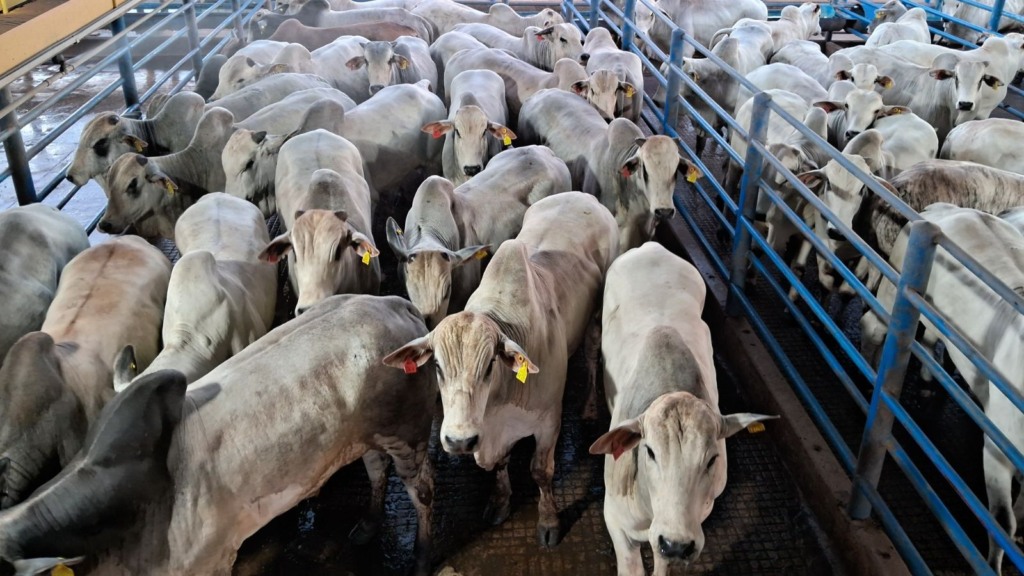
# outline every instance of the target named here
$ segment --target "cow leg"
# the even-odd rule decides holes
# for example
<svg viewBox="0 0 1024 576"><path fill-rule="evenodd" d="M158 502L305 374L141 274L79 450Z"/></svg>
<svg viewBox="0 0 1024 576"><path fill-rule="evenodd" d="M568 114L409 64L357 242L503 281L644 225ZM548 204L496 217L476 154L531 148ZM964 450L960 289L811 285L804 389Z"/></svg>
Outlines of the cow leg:
<svg viewBox="0 0 1024 576"><path fill-rule="evenodd" d="M606 502L605 511L605 518L616 555L617 572L617 576L645 576L642 560L640 546L629 538L622 530L615 528L611 528L612 524L608 516L608 507Z"/></svg>
<svg viewBox="0 0 1024 576"><path fill-rule="evenodd" d="M588 387L586 400L584 405L582 417L587 420L596 420L598 416L597 397L597 383L600 360L601 332L602 327L600 306L598 307L590 320L585 337L584 348L584 357L586 362Z"/></svg>
<svg viewBox="0 0 1024 576"><path fill-rule="evenodd" d="M349 535L349 539L356 545L365 545L376 535L383 521L387 481L387 456L381 452L372 450L364 454L362 459L370 481L371 489L371 503L365 516L352 530Z"/></svg>
<svg viewBox="0 0 1024 576"><path fill-rule="evenodd" d="M1016 524L1011 497L1013 470L1012 465L1003 453L986 436L983 454L983 460L986 489L989 510L997 522L1012 538L1015 532ZM988 564L999 575L1004 552L990 535L989 539ZM990 415L995 421L999 421L994 415Z"/></svg>
<svg viewBox="0 0 1024 576"><path fill-rule="evenodd" d="M484 517L485 521L494 526L502 524L509 517L511 509L510 496L511 498L511 485L507 470L508 458L508 454L495 465L496 474L495 485L487 505L484 511Z"/></svg>
<svg viewBox="0 0 1024 576"><path fill-rule="evenodd" d="M557 506L554 499L552 488L552 484L554 469L554 451L559 429L557 421L552 428L553 432L549 436L545 435L535 436L537 443L531 463L531 469L532 477L539 487L540 495L538 506L538 537L542 546L553 547L559 543L561 537Z"/></svg>
<svg viewBox="0 0 1024 576"><path fill-rule="evenodd" d="M420 576L428 576L432 562L432 503L434 492L434 471L427 449L427 445L425 441L414 447L408 444L387 447L387 452L394 459L396 472L403 483L417 512L418 520L418 528L414 550L416 561L415 575Z"/></svg>
<svg viewBox="0 0 1024 576"><path fill-rule="evenodd" d="M662 556L655 551L653 555L654 564L653 569L652 576L669 576L669 564Z"/></svg>

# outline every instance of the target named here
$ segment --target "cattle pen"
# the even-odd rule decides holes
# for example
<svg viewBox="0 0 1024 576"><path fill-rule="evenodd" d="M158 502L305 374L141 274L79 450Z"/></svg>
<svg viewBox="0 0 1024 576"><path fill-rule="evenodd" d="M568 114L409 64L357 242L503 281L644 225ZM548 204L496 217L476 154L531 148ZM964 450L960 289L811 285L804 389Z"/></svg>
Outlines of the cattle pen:
<svg viewBox="0 0 1024 576"><path fill-rule="evenodd" d="M956 372L914 337L920 318L928 319L949 345L957 347L1017 410L1024 411L1024 392L923 295L937 254L947 254L1007 303L1008 314L1024 314L1020 287L1007 285L895 195L681 29L648 0L552 4L512 0L511 5L524 14L553 6L584 32L601 25L617 33L621 48L640 55L645 70L643 132L679 137L679 153L697 168L681 172L674 198L677 216L659 226L657 239L695 264L709 286L705 318L713 333L723 413L747 410L782 416L757 434L742 433L729 440L729 483L704 526L708 545L686 574L997 574L986 561L989 539L1005 552L1003 573L1024 572L1024 553L988 507L981 452L986 442L1004 454L1018 477L1024 473L1021 440L989 419ZM82 0L70 0L55 21L76 23L35 48L11 32L33 20L0 21L0 136L7 161L0 172L0 210L39 201L75 216L97 244L108 236L96 230L107 199L95 181L80 187L66 179L67 164L89 119L106 110L137 118L154 98L190 88L204 64L245 33L263 0L119 2L98 9ZM587 447L608 428L608 413L595 420L583 419L585 369L581 357L571 360L556 463L555 490L565 538L553 550L539 549L534 534L536 494L528 471L529 447L520 445L512 454L513 515L505 524L492 528L482 518L491 476L468 458L449 456L440 448L436 418L429 452L435 467L434 564L440 574L613 574L616 558L601 515L603 458L587 454ZM400 574L411 568L417 516L396 476L389 477L386 524L377 539L358 547L346 539L371 495L366 476L357 464L341 469L320 491L255 534L239 551L235 574ZM821 144L830 157L911 223L907 258L898 272L770 151L765 138L771 118L780 118L808 139ZM895 303L887 310L852 269L779 193L779 184L764 177L770 171L779 174L804 202L821 213L896 290ZM754 93L751 124L743 126L721 108L684 69L684 55L692 51L713 62ZM766 241L754 214L760 191L811 246L815 255L800 276ZM822 22L842 22L821 46L859 43L878 5L837 1L826 5ZM862 356L858 322L863 309L873 309L888 326L878 366ZM968 48L977 45L944 32L942 21L957 20L938 5L904 1L927 12L934 36ZM650 8L671 39L665 49L633 20L639 5ZM717 118L748 143L744 157L693 106L698 100L713 109ZM382 293L404 295L393 256L382 249ZM1011 82L997 115L1024 120L1020 84ZM1004 0L993 6L962 0L992 13L987 26L965 25L995 35L1002 17L1024 23L1020 15L1004 13ZM818 282L818 268L825 261L850 288L849 294L830 294ZM729 159L745 168L736 199L725 190L720 165ZM276 324L286 321L295 303L282 265ZM40 18L61 3L37 0L18 8ZM378 212L398 214L409 208L410 191ZM698 128L713 141L701 157L694 152ZM158 245L174 261L179 256L172 242ZM374 237L385 238L383 222L374 221ZM273 217L267 222L273 238L282 225ZM673 96L656 103L658 87ZM36 34L55 24L36 22ZM692 95L675 97L684 86Z"/></svg>

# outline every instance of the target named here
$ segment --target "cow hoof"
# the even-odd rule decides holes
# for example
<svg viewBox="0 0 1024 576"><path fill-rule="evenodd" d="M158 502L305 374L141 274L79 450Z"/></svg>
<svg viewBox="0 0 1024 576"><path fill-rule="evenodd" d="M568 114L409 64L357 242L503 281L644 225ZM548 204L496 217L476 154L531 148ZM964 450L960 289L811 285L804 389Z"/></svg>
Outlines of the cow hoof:
<svg viewBox="0 0 1024 576"><path fill-rule="evenodd" d="M510 501L506 499L503 503L488 502L484 512L484 521L495 527L505 522L510 515L511 507Z"/></svg>
<svg viewBox="0 0 1024 576"><path fill-rule="evenodd" d="M352 529L349 535L350 542L357 546L362 546L368 544L377 534L382 524L380 520L371 520L363 519Z"/></svg>
<svg viewBox="0 0 1024 576"><path fill-rule="evenodd" d="M546 548L550 548L556 546L560 541L560 527L557 522L553 525L538 524L537 532L540 545Z"/></svg>

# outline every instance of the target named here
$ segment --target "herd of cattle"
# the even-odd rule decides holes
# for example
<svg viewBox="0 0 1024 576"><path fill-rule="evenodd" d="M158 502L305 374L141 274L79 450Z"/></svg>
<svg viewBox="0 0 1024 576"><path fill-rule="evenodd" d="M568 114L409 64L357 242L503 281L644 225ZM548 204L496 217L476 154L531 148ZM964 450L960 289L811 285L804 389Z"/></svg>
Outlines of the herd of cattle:
<svg viewBox="0 0 1024 576"><path fill-rule="evenodd" d="M540 491L537 533L542 546L562 539L552 483L568 357L581 350L594 388L599 355L612 426L590 449L606 456L604 513L621 574L643 574L639 545L651 543L656 574L696 558L705 546L701 525L726 483L725 438L768 416L720 413L709 329L701 320L706 288L694 267L651 241L656 225L675 216L672 198L681 164L696 177L673 139L640 131L644 72L638 55L620 50L606 28L585 35L550 8L525 18L503 3L484 13L448 0L297 0L254 16L248 35L202 70L196 90L155 100L145 121L101 113L87 125L66 177L77 186L96 179L110 200L98 228L117 237L91 248L83 228L48 206L28 206L0 213L0 311L0 573L37 574L74 561L96 574L229 574L242 540L317 490L337 469L361 457L372 483L372 507L350 537L368 541L383 522L388 456L418 511L417 574L429 574L433 472L427 449L437 391L444 407L439 444L450 454L469 455L498 478L484 516L497 525L511 514L507 461L513 444L530 435L537 441L529 470ZM970 52L933 45L922 11L893 1L880 10L867 44L825 56L809 38L818 31L819 5L789 6L771 23L761 0L661 0L655 7L952 238L1011 287L1024 291L1024 216L1024 153L1012 144L1024 135L1024 123L988 118L1024 64L1024 35L991 36ZM772 115L767 147L840 218L900 269L906 244L905 219L791 125ZM945 255L936 262L928 297L1023 391L1022 317ZM721 108L749 126L754 95L710 59L687 57L682 95L715 130L725 123L690 85L697 85ZM1024 450L1024 416L953 345L946 349L991 418ZM989 509L1013 534L1012 465L992 444L985 449ZM782 174L765 174L792 208L838 256L850 253L842 233L791 189ZM766 193L757 199L771 246L781 252L799 232ZM384 231L410 299L380 295L382 273L374 224ZM294 318L272 329L281 261L297 299ZM872 312L863 319L865 354L875 357L886 327ZM890 307L895 288L862 260L856 270ZM657 44L668 44L665 23L644 7L636 22ZM182 256L174 266L146 240L173 239ZM408 214L383 214L378 208L414 189ZM847 291L822 264L819 277L828 289ZM285 233L269 238L265 219L277 214ZM812 247L805 239L793 266L804 266ZM743 158L747 143L735 132L730 143ZM730 166L725 183L738 187L739 167ZM698 129L697 153L706 151L707 134ZM992 545L989 560L998 569L1002 550ZM926 322L925 342L943 338Z"/></svg>

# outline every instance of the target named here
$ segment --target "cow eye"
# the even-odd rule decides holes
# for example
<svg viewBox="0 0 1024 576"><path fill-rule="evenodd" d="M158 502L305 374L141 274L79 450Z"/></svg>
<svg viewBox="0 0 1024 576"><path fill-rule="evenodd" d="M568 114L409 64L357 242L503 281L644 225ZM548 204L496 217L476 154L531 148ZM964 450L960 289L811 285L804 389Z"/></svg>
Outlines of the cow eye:
<svg viewBox="0 0 1024 576"><path fill-rule="evenodd" d="M718 457L717 453L716 455L712 456L707 465L707 471L711 471L718 458Z"/></svg>
<svg viewBox="0 0 1024 576"><path fill-rule="evenodd" d="M450 284L445 287L443 294L443 299L447 300L450 299L451 293L451 286Z"/></svg>
<svg viewBox="0 0 1024 576"><path fill-rule="evenodd" d="M447 262L450 261L450 257L448 253L444 252L441 252L441 258L445 261Z"/></svg>
<svg viewBox="0 0 1024 576"><path fill-rule="evenodd" d="M567 39L563 38L561 38L560 41L563 44L568 44Z"/></svg>
<svg viewBox="0 0 1024 576"><path fill-rule="evenodd" d="M444 380L444 373L440 365L435 362L436 373L438 381Z"/></svg>
<svg viewBox="0 0 1024 576"><path fill-rule="evenodd" d="M246 172L252 169L254 165L254 159L250 159L244 167L242 172Z"/></svg>
<svg viewBox="0 0 1024 576"><path fill-rule="evenodd" d="M454 135L456 138L460 138L461 136L457 128L455 129L453 129Z"/></svg>
<svg viewBox="0 0 1024 576"><path fill-rule="evenodd" d="M486 370L484 378L485 380L490 379L496 360L496 357L492 357L490 361Z"/></svg>
<svg viewBox="0 0 1024 576"><path fill-rule="evenodd" d="M107 155L109 151L109 142L108 138L102 138L96 142L93 146L93 150L97 155L102 157Z"/></svg>
<svg viewBox="0 0 1024 576"><path fill-rule="evenodd" d="M656 458L654 453L650 446L646 446L646 450L647 454L651 461L652 461L656 462Z"/></svg>
<svg viewBox="0 0 1024 576"><path fill-rule="evenodd" d="M129 196L133 197L137 197L139 193L138 190L138 183L137 179L133 179L127 187L126 192Z"/></svg>
<svg viewBox="0 0 1024 576"><path fill-rule="evenodd" d="M984 83L991 87L995 87L999 83L998 79L990 75L986 75L982 79Z"/></svg>

